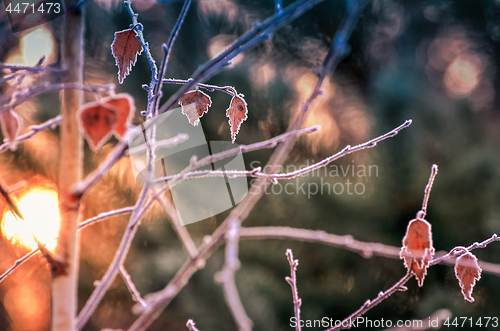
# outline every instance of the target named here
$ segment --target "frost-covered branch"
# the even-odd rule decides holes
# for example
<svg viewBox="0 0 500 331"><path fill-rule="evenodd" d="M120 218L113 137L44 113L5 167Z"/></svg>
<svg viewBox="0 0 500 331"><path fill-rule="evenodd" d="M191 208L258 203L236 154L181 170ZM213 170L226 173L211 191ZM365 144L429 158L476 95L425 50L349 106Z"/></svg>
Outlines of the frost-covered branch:
<svg viewBox="0 0 500 331"><path fill-rule="evenodd" d="M41 85L31 88L22 89L14 93L10 99L11 100L1 100L0 113L13 108L32 98L36 96L47 92L56 91L67 89L74 89L91 92L98 92L104 90L109 92L114 90L114 84L102 85L95 85L95 86L69 82L70 83L61 83L55 84L45 83Z"/></svg>
<svg viewBox="0 0 500 331"><path fill-rule="evenodd" d="M121 275L134 301L135 301L140 304L144 307L146 307L146 303L142 298L140 294L135 285L131 279L131 277L128 273L123 265L121 265L119 269Z"/></svg>
<svg viewBox="0 0 500 331"><path fill-rule="evenodd" d="M85 325L113 281L118 273L126 257L140 220L145 213L146 208L143 208L150 190L144 187L131 215L129 222L113 260L107 270L101 281L98 281L96 287L91 295L78 315L76 321L76 327L79 331ZM152 198L149 203L153 203Z"/></svg>
<svg viewBox="0 0 500 331"><path fill-rule="evenodd" d="M126 207L119 209L114 210L107 212L101 213L94 217L88 219L78 224L79 228L80 229L84 228L97 222L110 217L117 216L122 214L129 213L133 212L134 208L134 206L130 207Z"/></svg>
<svg viewBox="0 0 500 331"><path fill-rule="evenodd" d="M290 276L285 278L291 288L294 308L294 312L295 320L297 321L296 326L296 331L301 331L300 319L301 313L300 309L302 302L298 294L297 281L296 273L299 262L298 260L294 259L292 250L287 248L286 253L287 259L289 263L290 267Z"/></svg>
<svg viewBox="0 0 500 331"><path fill-rule="evenodd" d="M156 78L154 87L152 105L152 110L154 111L154 115L158 115L158 110L159 102L162 96L162 88L163 80L165 76L167 68L168 63L172 49L174 43L177 37L188 11L191 4L191 0L186 0L184 3L175 25L174 26L171 32L167 43L162 45L164 55L160 66L159 77Z"/></svg>
<svg viewBox="0 0 500 331"><path fill-rule="evenodd" d="M157 195L156 199L166 213L170 220L174 229L178 236L187 253L190 258L194 258L198 253L196 246L191 237L185 226L181 225L178 215L174 207L168 199L163 195Z"/></svg>
<svg viewBox="0 0 500 331"><path fill-rule="evenodd" d="M128 143L129 143L128 138L130 131L127 131L125 135L118 143L115 147L113 151L107 158L99 167L91 173L83 180L75 185L72 192L74 196L82 195L93 185L105 175L108 171L125 153L129 146ZM167 139L161 142L161 147L172 147L178 144L183 142L188 139L187 135L181 133L169 139Z"/></svg>
<svg viewBox="0 0 500 331"><path fill-rule="evenodd" d="M241 301L235 281L235 274L240 266L240 262L238 258L240 224L237 222L233 222L230 226L230 228L225 237L226 242L225 253L225 260L223 268L216 276L216 280L222 284L225 300L238 327L238 331L250 331L252 328L252 322L246 313L246 312Z"/></svg>
<svg viewBox="0 0 500 331"><path fill-rule="evenodd" d="M421 210L417 213L417 218L420 219L424 219L426 215L427 211L427 207L429 198L433 183L438 171L438 166L435 164L433 164L431 169L431 173L429 178L428 183L425 188L423 201Z"/></svg>
<svg viewBox="0 0 500 331"><path fill-rule="evenodd" d="M260 167L248 171L228 170L205 170L186 173L185 178L188 179L208 177L219 177L227 176L228 178L241 177L253 177L269 179L273 181L281 179L292 179L326 166L332 162L344 156L360 150L375 147L377 143L384 140L395 136L402 130L412 124L412 120L408 120L398 127L378 137L361 144L352 147L349 145L347 146L339 152L321 161L289 173L268 173L262 172ZM176 177L176 175L171 175L157 179L152 183L161 183L172 179Z"/></svg>
<svg viewBox="0 0 500 331"><path fill-rule="evenodd" d="M38 125L33 125L29 127L29 131L26 133L17 137L15 140L16 142L20 142L28 139L40 132L47 129L54 129L60 123L62 119L62 115L59 115L54 118L47 121ZM6 150L11 144L11 142L7 142L1 145L0 146L0 153Z"/></svg>
<svg viewBox="0 0 500 331"><path fill-rule="evenodd" d="M211 92L216 91L220 91L226 93L231 96L235 96L234 89L235 91L234 87L230 86L219 86L201 83L197 83L196 86L197 87L205 89ZM182 85L190 83L192 79L185 80L179 79L163 79L163 83L173 84L177 84ZM239 93L239 96L243 97L243 95Z"/></svg>
<svg viewBox="0 0 500 331"><path fill-rule="evenodd" d="M30 252L24 256L17 260L15 262L11 267L0 276L0 283L18 267L30 258L36 254L40 250L37 248L35 249L34 249Z"/></svg>
<svg viewBox="0 0 500 331"><path fill-rule="evenodd" d="M189 319L186 324L186 325L188 329L188 330L193 331L200 331L195 325L194 321L191 319Z"/></svg>

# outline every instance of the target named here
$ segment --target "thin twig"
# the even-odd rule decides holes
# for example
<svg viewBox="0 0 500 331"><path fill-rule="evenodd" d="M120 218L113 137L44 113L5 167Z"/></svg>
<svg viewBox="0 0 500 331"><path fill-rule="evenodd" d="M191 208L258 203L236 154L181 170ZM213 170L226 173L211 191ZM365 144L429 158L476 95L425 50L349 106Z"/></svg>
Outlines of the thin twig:
<svg viewBox="0 0 500 331"><path fill-rule="evenodd" d="M327 233L321 230L314 230L286 227L277 227L268 226L264 227L242 227L240 233L240 240L261 240L266 239L293 240L314 243L319 243L352 251L359 254L365 258L371 258L373 255L396 259L400 259L399 253L402 248L375 242L367 242L356 240L350 235L338 235ZM435 264L439 263L443 263L451 266L455 266L455 256L450 256L448 252L441 251L436 253L437 257L433 260ZM454 249L456 254L478 248L483 248L488 244L499 239L495 235L481 243L475 243L467 248L460 247ZM484 272L498 276L500 276L500 265L481 261L479 263Z"/></svg>
<svg viewBox="0 0 500 331"><path fill-rule="evenodd" d="M18 267L26 261L33 256L38 252L39 252L39 248L35 248L37 249L34 249L30 252L24 256L17 260L15 262L11 267L0 276L0 283Z"/></svg>
<svg viewBox="0 0 500 331"><path fill-rule="evenodd" d="M376 298L372 300L367 300L360 308L337 325L333 327L326 330L326 331L330 331L348 329L352 327L356 327L357 319L371 309L377 305L397 291L406 291L407 289L404 285L412 276L411 272L407 274L386 291L380 292Z"/></svg>
<svg viewBox="0 0 500 331"><path fill-rule="evenodd" d="M64 71L63 69L59 68L50 67L32 66L27 66L12 64L6 64L2 62L0 62L0 69L7 69L13 72L19 71L38 72L44 72L48 71L55 72L60 72Z"/></svg>
<svg viewBox="0 0 500 331"><path fill-rule="evenodd" d="M125 155L125 152L129 146L129 142L128 138L130 133L129 129L115 147L113 151L102 164L98 168L88 175L85 179L78 183L73 187L72 194L76 196L82 195L92 186L107 173L107 172L121 157ZM188 136L185 134L179 134L175 136L162 142L162 147L172 147L187 140Z"/></svg>
<svg viewBox="0 0 500 331"><path fill-rule="evenodd" d="M101 281L97 282L97 285L93 292L78 315L76 321L76 327L79 331L85 325L113 281L118 273L120 267L125 259L138 226L140 220L145 213L145 209L143 207L149 192L149 188L143 188L143 189L131 215L129 222L113 260L107 270Z"/></svg>
<svg viewBox="0 0 500 331"><path fill-rule="evenodd" d="M237 147L221 152L209 155L195 162L194 166L192 168L193 170L204 166L239 154L240 153L246 153L263 149L272 148L276 147L277 144L293 137L314 132L319 130L320 126L314 126L312 127L288 132L270 139L252 144L246 145L240 145ZM153 181L153 183L170 182L175 179L179 179L180 174L176 174L161 178L157 180ZM192 171L183 174L183 177L190 178ZM255 171L253 170L249 172Z"/></svg>
<svg viewBox="0 0 500 331"><path fill-rule="evenodd" d="M62 115L58 115L58 116L43 123L38 125L33 125L29 127L29 131L26 133L20 136L16 137L15 142L20 142L28 139L40 132L47 129L54 129L60 123L62 119ZM10 145L12 143L8 141L0 146L0 152L1 152L5 151Z"/></svg>
<svg viewBox="0 0 500 331"><path fill-rule="evenodd" d="M200 88L203 88L211 92L216 91L221 91L230 95L231 96L235 96L234 89L234 87L230 86L219 86L201 83L197 83L196 86ZM191 82L192 79L185 80L177 79L163 79L163 83L183 85ZM239 96L243 97L243 95L239 93Z"/></svg>
<svg viewBox="0 0 500 331"><path fill-rule="evenodd" d="M143 25L138 22L138 14L135 13L132 8L132 0L125 0L124 4L128 11L132 19L131 27L133 27L137 34L137 38L141 44L152 72L151 81L147 89L148 93L148 99L147 108L148 118L149 120L154 113L154 108L151 107L153 106L154 90L156 85L158 69L157 70L156 62L152 56L150 50L149 43L145 41L143 33Z"/></svg>
<svg viewBox="0 0 500 331"><path fill-rule="evenodd" d="M133 212L133 211L135 207L131 206L132 207L126 207L119 209L114 210L107 212L101 213L94 217L88 219L78 224L79 229L82 229L97 222L110 217L117 216L122 214L129 213Z"/></svg>
<svg viewBox="0 0 500 331"><path fill-rule="evenodd" d="M240 263L238 258L239 242L239 236L240 224L237 222L233 222L230 226L230 228L225 237L226 241L225 256L225 260L223 268L216 276L217 281L221 282L223 288L225 300L238 327L238 331L250 331L252 328L252 322L246 313L240 298L237 287L235 283L235 272L240 268Z"/></svg>
<svg viewBox="0 0 500 331"><path fill-rule="evenodd" d="M176 22L171 32L167 43L162 45L162 47L164 54L160 67L159 76L156 81L155 84L152 103L152 108L154 111L154 115L158 115L158 110L159 102L161 98L162 94L162 88L163 80L165 76L172 48L175 41L186 16L188 11L191 4L191 0L186 0L183 6Z"/></svg>
<svg viewBox="0 0 500 331"><path fill-rule="evenodd" d="M186 228L180 224L180 221L177 213L174 207L167 198L163 195L157 195L156 199L161 206L164 210L169 218L172 224L172 226L176 232L189 257L194 259L198 253L198 251L195 244Z"/></svg>
<svg viewBox="0 0 500 331"><path fill-rule="evenodd" d="M195 325L194 321L191 319L189 319L186 324L187 328L191 331L200 331Z"/></svg>
<svg viewBox="0 0 500 331"><path fill-rule="evenodd" d="M186 178L190 179L194 178L213 177L225 176L230 177L240 177L245 176L261 178L267 178L272 180L285 179L292 179L313 171L325 166L338 159L344 156L360 150L375 147L377 143L384 140L395 136L402 130L410 126L412 122L411 120L407 120L403 124L389 132L371 140L353 147L349 145L347 146L339 152L321 161L289 173L262 173L260 167L248 171L228 170L221 171L217 170L210 170L194 171L186 174ZM169 180L175 177L175 175L155 179L153 182L158 183Z"/></svg>
<svg viewBox="0 0 500 331"><path fill-rule="evenodd" d="M421 210L417 213L417 219L425 219L425 218L427 211L427 207L429 198L433 183L438 171L438 166L435 164L433 164L431 169L431 173L429 178L428 183L425 188L423 201Z"/></svg>
<svg viewBox="0 0 500 331"><path fill-rule="evenodd" d="M291 249L287 249L286 252L287 259L289 263L290 267L290 277L287 276L285 279L291 287L294 309L294 313L296 324L296 331L301 331L301 326L300 321L302 300L300 298L298 294L297 281L296 273L299 262L293 258L293 253Z"/></svg>
<svg viewBox="0 0 500 331"><path fill-rule="evenodd" d="M68 89L76 89L84 91L95 92L102 90L110 91L114 90L114 84L102 85L98 85L94 86L77 83L60 83L54 84L46 83L35 87L22 90L13 94L11 98L8 102L2 101L3 105L0 106L0 113L13 108L22 103L38 95L48 92L61 90Z"/></svg>
<svg viewBox="0 0 500 331"><path fill-rule="evenodd" d="M119 269L121 275L128 289L132 296L133 300L145 307L147 306L146 302L143 300L140 294L135 285L131 279L131 277L126 270L122 264Z"/></svg>

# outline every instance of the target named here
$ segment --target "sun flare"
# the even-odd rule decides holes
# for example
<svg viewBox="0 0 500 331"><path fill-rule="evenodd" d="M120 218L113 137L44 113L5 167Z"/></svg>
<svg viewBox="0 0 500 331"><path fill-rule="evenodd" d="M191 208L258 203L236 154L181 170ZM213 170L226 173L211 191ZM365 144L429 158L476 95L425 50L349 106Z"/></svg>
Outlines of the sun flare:
<svg viewBox="0 0 500 331"><path fill-rule="evenodd" d="M58 234L60 219L58 205L58 195L55 190L43 186L41 187L35 187L29 190L19 198L17 204L20 211L25 220L18 219L14 216L8 207L4 210L1 229L3 235L14 244L21 245L33 249L38 247L33 237L33 235L50 250L53 251L56 244L56 238Z"/></svg>

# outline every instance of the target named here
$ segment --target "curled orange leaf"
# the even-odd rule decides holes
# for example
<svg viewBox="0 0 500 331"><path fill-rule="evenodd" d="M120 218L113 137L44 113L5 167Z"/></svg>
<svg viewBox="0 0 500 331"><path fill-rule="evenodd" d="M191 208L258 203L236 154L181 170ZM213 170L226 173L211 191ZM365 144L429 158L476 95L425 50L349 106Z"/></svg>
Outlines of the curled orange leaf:
<svg viewBox="0 0 500 331"><path fill-rule="evenodd" d="M411 271L415 276L418 281L418 285L422 286L426 275L428 266L434 255L435 251L433 247L431 227L430 223L423 219L414 219L409 222L403 241L403 245L400 252L400 258L404 260L404 264L408 271Z"/></svg>
<svg viewBox="0 0 500 331"><path fill-rule="evenodd" d="M471 253L467 252L456 259L455 266L455 275L459 282L462 292L464 299L470 302L474 302L474 298L472 296L472 292L475 285L476 281L480 279L482 270L478 264L477 258Z"/></svg>

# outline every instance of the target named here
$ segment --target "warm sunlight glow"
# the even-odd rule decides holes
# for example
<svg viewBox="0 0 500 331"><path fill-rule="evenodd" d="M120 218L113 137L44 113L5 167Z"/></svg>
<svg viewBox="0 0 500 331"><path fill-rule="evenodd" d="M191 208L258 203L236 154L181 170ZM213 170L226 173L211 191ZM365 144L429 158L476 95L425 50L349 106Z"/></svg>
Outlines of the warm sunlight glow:
<svg viewBox="0 0 500 331"><path fill-rule="evenodd" d="M56 57L55 50L55 43L51 33L46 27L41 27L26 34L21 37L19 50L17 53L13 54L7 59L7 63L27 65L31 66L36 65L42 56L45 56L45 60L42 67L54 62Z"/></svg>
<svg viewBox="0 0 500 331"><path fill-rule="evenodd" d="M14 243L26 246L32 249L37 248L37 244L33 238L33 234L50 250L54 250L60 222L58 204L58 195L56 191L43 186L32 188L18 200L18 206L20 211L26 220L17 220L7 207L4 213L1 230L3 235Z"/></svg>

